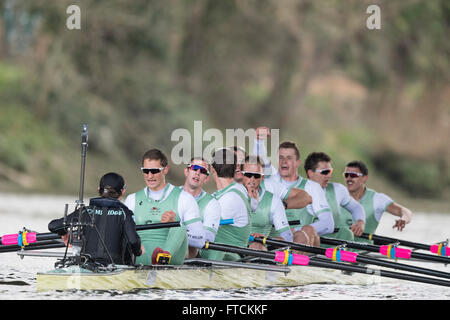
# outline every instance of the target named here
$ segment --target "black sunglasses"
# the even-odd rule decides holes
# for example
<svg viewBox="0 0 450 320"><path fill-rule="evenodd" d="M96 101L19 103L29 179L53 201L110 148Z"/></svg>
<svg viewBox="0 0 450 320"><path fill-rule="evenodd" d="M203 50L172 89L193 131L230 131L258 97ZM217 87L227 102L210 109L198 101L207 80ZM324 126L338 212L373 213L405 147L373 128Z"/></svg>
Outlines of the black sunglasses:
<svg viewBox="0 0 450 320"><path fill-rule="evenodd" d="M249 178L254 177L256 179L262 178L263 174L254 172L242 171L242 173L245 177Z"/></svg>
<svg viewBox="0 0 450 320"><path fill-rule="evenodd" d="M355 178L363 176L363 174L362 173L354 172L344 172L343 174L345 178Z"/></svg>
<svg viewBox="0 0 450 320"><path fill-rule="evenodd" d="M202 166L194 164L189 164L188 163L187 168L194 171L200 170L200 173L209 176L209 171L207 169Z"/></svg>
<svg viewBox="0 0 450 320"><path fill-rule="evenodd" d="M317 169L314 171L323 175L327 175L332 173L333 172L333 168L328 168L324 169Z"/></svg>
<svg viewBox="0 0 450 320"><path fill-rule="evenodd" d="M156 174L161 172L164 168L165 167L157 168L147 168L141 167L141 171L145 174L150 174L148 173Z"/></svg>

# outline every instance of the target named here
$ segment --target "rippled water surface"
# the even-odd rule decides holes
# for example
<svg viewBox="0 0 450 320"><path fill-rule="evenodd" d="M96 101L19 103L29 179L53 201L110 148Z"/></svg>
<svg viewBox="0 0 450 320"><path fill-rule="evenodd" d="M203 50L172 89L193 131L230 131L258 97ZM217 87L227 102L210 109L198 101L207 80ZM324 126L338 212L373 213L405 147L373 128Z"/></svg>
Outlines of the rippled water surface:
<svg viewBox="0 0 450 320"><path fill-rule="evenodd" d="M432 285L390 279L377 281L369 285L342 285L338 284L310 285L295 287L288 287L224 290L155 290L151 289L125 293L116 291L98 292L68 291L63 294L59 292L50 292L40 293L36 292L36 272L53 269L55 258L46 258L26 257L22 259L15 253L0 253L0 300L15 300L20 299L31 300L38 299L42 300L81 299L90 300L94 299L105 300L115 299L132 300L158 299L165 300L226 300L230 299L247 300L295 300L310 299L319 300L323 299L348 300L450 300L450 288ZM24 227L40 232L48 232L47 225L50 220L63 215L64 205L69 204L69 210L73 210L75 197L32 196L26 197L8 194L0 194L0 235L17 232ZM436 213L415 213L413 220L402 233L396 231L391 228L394 222L394 217L388 214L384 215L377 233L392 237L419 242L432 243L448 239L450 235L450 208L448 213L444 214ZM450 272L450 266L426 262L422 263L414 262L414 264L427 268Z"/></svg>

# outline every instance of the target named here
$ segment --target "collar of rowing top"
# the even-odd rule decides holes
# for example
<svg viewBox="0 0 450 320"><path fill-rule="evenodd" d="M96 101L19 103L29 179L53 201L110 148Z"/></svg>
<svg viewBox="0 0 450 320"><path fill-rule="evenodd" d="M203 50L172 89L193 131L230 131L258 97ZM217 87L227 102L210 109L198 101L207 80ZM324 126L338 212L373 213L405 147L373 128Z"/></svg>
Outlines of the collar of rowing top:
<svg viewBox="0 0 450 320"><path fill-rule="evenodd" d="M113 198L99 197L95 198L90 199L90 203L89 204L90 206L105 207L119 207L121 206L121 202L117 199Z"/></svg>

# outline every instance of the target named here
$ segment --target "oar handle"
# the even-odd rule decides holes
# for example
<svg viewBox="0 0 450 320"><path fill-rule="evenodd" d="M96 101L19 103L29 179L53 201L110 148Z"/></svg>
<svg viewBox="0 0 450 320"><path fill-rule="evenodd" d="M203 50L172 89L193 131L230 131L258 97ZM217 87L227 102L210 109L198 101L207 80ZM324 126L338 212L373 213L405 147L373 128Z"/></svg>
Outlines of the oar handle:
<svg viewBox="0 0 450 320"><path fill-rule="evenodd" d="M47 240L51 240L60 238L60 236L54 233L40 233L24 231L18 233L5 235L0 238L1 245L14 245L25 246L32 243L36 243L38 241Z"/></svg>
<svg viewBox="0 0 450 320"><path fill-rule="evenodd" d="M32 232L22 232L24 233L8 234L1 237L1 244L4 245L19 245L21 246L36 242L36 233Z"/></svg>
<svg viewBox="0 0 450 320"><path fill-rule="evenodd" d="M334 261L342 261L356 263L357 261L358 254L357 253L344 250L338 247L334 247L336 248L329 248L325 250L325 256L333 260Z"/></svg>
<svg viewBox="0 0 450 320"><path fill-rule="evenodd" d="M379 252L383 255L393 259L393 258L397 258L410 259L412 251L409 249L402 248L398 248L397 246L391 244L389 245L384 245L380 246Z"/></svg>
<svg viewBox="0 0 450 320"><path fill-rule="evenodd" d="M434 245L430 246L430 250L431 252L439 255L440 256L450 256L450 247L447 247L442 243L438 245Z"/></svg>
<svg viewBox="0 0 450 320"><path fill-rule="evenodd" d="M303 265L305 266L309 264L309 257L305 255L303 255L292 253L287 250L283 251L276 251L274 260L277 262L281 262L282 264L289 265L293 265L291 264L298 265Z"/></svg>

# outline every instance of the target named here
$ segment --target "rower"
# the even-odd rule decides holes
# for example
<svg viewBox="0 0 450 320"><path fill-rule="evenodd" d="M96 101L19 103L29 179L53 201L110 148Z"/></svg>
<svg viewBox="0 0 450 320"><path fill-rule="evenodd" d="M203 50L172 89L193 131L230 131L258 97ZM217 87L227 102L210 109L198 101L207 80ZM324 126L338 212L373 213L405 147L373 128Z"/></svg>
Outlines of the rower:
<svg viewBox="0 0 450 320"><path fill-rule="evenodd" d="M295 143L286 141L280 144L278 148L278 170L271 166L270 162L266 163L266 172L270 173L264 180L265 185L271 183L280 182L290 190L294 188L301 189L307 192L312 198L312 203L301 209L287 209L286 214L289 221L300 221L295 225L291 225L294 233L294 242L316 246L320 246L320 235L327 234L333 232L334 226L334 222L332 213L326 200L325 193L318 183L308 179L305 179L297 173L301 164L300 153ZM258 142L257 148L258 155L267 160L266 152L262 142ZM275 232L271 234L278 236Z"/></svg>
<svg viewBox="0 0 450 320"><path fill-rule="evenodd" d="M364 231L364 233L373 234L376 230L380 220L384 212L387 212L400 218L395 221L393 228L397 228L400 232L411 221L412 213L409 209L393 201L390 197L383 193L379 193L374 190L367 187L366 183L368 179L368 167L361 161L352 161L347 164L344 172L344 176L348 190L351 196L363 206L366 214L366 221ZM359 238L354 239L360 242L372 242L370 240ZM350 215L347 211L343 209L343 214Z"/></svg>
<svg viewBox="0 0 450 320"><path fill-rule="evenodd" d="M183 263L188 251L188 244L193 247L201 249L204 245L204 232L199 213L198 205L192 195L166 182L166 176L169 171L168 160L164 153L157 149L152 149L143 154L141 170L146 184L145 188L128 196L125 203L135 214L136 223L140 225L173 221L181 221L182 227L138 231L141 238L147 254L136 259L136 263L147 265L168 262L173 265L179 265ZM159 255L162 260L157 260Z"/></svg>
<svg viewBox="0 0 450 320"><path fill-rule="evenodd" d="M365 216L364 208L354 199L350 195L345 186L339 183L329 181L333 172L331 165L331 160L330 156L322 152L314 152L309 154L305 160L304 167L307 177L313 181L319 183L325 192L326 198L329 206L333 214L335 228L339 228L340 231L323 235L329 238L354 241L354 235L359 236L364 232ZM343 207L351 213L353 219L349 219L349 223L343 220L340 207Z"/></svg>
<svg viewBox="0 0 450 320"><path fill-rule="evenodd" d="M203 186L210 181L210 176L209 165L204 158L192 158L190 162L184 170L185 182L183 186L180 186L183 190L191 194L197 202L199 209L200 217L202 221L205 235L205 240L209 242L214 242L220 224L221 208L218 201L210 194L203 190ZM198 249L189 245L188 258L195 258L198 253Z"/></svg>
<svg viewBox="0 0 450 320"><path fill-rule="evenodd" d="M252 227L251 231L252 235L259 237L260 236L268 237L273 227L283 240L293 242L293 235L291 231L287 220L284 206L280 198L261 187L261 182L264 178L263 169L263 163L259 156L247 156L245 159L242 172L243 176L243 183L249 192L249 196L258 200L258 206L256 210L252 212ZM266 246L258 242L251 242L249 248L260 250L267 250Z"/></svg>
<svg viewBox="0 0 450 320"><path fill-rule="evenodd" d="M263 179L261 182L261 187L268 191L273 193L276 196L281 199L285 209L301 209L312 203L312 197L304 190L293 187L289 188L276 179ZM266 127L258 127L256 130L256 138L253 147L253 155L259 156L263 163L264 173L265 176L269 176L277 171L272 167L270 162L267 157L267 154L265 150L264 142L270 135L270 130Z"/></svg>
<svg viewBox="0 0 450 320"><path fill-rule="evenodd" d="M134 264L132 255L139 256L144 253L140 238L137 233L132 211L120 201L126 190L125 182L122 176L116 173L112 172L106 174L101 177L98 189L99 197L90 199L89 207L84 207L81 212L81 223L83 223L83 244L81 250L81 255L93 262L105 265L111 264ZM79 209L75 211L63 218L53 220L49 223L48 227L51 232L61 235L66 244L69 239L69 235L68 230L71 224L78 222L79 216Z"/></svg>
<svg viewBox="0 0 450 320"><path fill-rule="evenodd" d="M219 226L217 234L215 238L215 243L226 244L243 247L247 247L251 230L251 213L252 207L250 198L246 189L244 186L234 181L234 177L236 168L236 157L233 151L227 148L223 148L216 151L212 157L211 172L214 178L216 184L217 190L213 195L219 202L221 209L221 219L232 219L233 223ZM200 250L200 257L215 260L237 260L241 257L238 254L212 250ZM253 208L256 209L258 203L253 203Z"/></svg>

